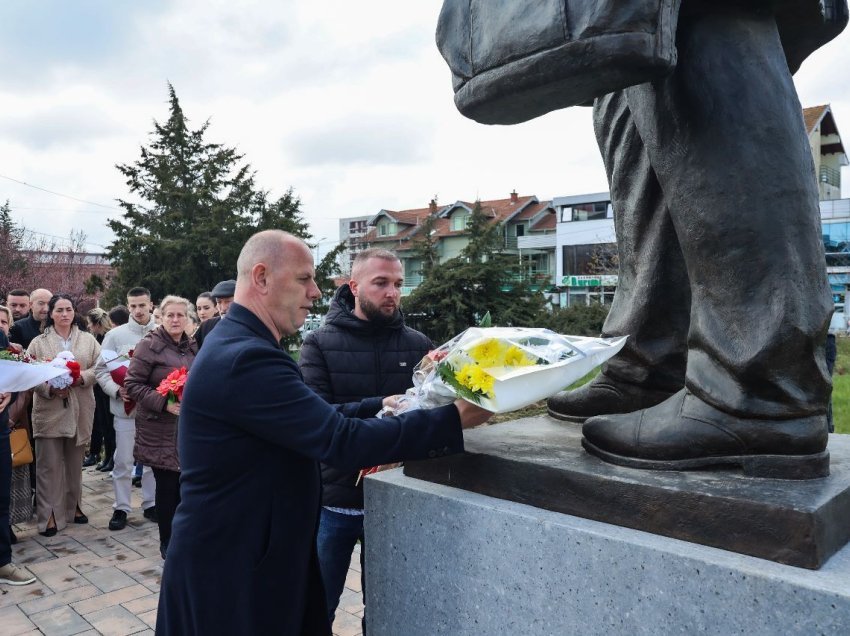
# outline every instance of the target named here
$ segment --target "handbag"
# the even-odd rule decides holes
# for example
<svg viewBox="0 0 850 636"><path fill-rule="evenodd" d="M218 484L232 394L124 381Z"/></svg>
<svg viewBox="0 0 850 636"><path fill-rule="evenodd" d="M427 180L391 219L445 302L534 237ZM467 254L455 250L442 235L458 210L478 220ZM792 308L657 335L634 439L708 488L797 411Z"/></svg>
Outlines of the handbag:
<svg viewBox="0 0 850 636"><path fill-rule="evenodd" d="M33 463L33 457L32 449L26 429L20 428L15 428L10 431L9 437L11 448L12 467L14 468Z"/></svg>
<svg viewBox="0 0 850 636"><path fill-rule="evenodd" d="M437 46L452 71L456 106L463 115L484 124L511 124L526 121L556 109L587 103L602 95L664 76L676 65L675 36L681 0L444 0L436 32Z"/></svg>

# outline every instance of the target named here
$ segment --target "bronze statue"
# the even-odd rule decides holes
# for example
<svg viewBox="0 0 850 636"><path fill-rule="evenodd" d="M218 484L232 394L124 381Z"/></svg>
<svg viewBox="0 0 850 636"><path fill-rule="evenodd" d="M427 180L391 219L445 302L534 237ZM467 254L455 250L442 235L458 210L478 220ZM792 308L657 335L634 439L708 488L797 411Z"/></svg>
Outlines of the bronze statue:
<svg viewBox="0 0 850 636"><path fill-rule="evenodd" d="M613 0L593 2L589 0L445 0L437 35L439 47L452 70L458 108L483 123L514 123L593 98L595 132L606 167L614 209L620 262L619 284L603 336L630 335L627 345L588 386L549 399L552 416L583 422L584 448L614 464L651 469L692 469L724 464L742 468L746 475L803 479L826 476L829 471L826 413L831 387L822 349L832 310L820 232L818 196L810 151L792 76L807 56L842 31L848 20L847 0Z"/></svg>

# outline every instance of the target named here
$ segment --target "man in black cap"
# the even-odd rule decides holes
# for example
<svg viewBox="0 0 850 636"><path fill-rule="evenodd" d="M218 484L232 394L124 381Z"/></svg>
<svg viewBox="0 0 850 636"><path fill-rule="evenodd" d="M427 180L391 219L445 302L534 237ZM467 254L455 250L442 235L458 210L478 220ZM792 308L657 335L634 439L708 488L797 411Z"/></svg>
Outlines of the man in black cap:
<svg viewBox="0 0 850 636"><path fill-rule="evenodd" d="M209 333L220 321L226 314L235 294L236 281L234 279L218 282L212 289L211 294L214 298L219 315L203 322L194 336L200 349L205 338Z"/></svg>

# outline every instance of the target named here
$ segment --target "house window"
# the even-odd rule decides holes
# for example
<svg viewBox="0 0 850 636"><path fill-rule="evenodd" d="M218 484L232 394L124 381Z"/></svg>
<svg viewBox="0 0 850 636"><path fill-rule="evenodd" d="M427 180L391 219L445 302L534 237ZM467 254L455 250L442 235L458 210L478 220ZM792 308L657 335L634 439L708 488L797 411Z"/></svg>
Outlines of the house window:
<svg viewBox="0 0 850 636"><path fill-rule="evenodd" d="M521 237L525 235L525 225L521 224L515 226L515 233L517 237Z"/></svg>
<svg viewBox="0 0 850 636"><path fill-rule="evenodd" d="M607 218L608 206L608 202L598 202L576 205L569 208L572 213L572 221L580 221L604 219Z"/></svg>
<svg viewBox="0 0 850 636"><path fill-rule="evenodd" d="M469 216L465 214L457 214L452 217L451 224L451 231L460 231L464 229L468 226L469 220Z"/></svg>
<svg viewBox="0 0 850 636"><path fill-rule="evenodd" d="M396 223L388 222L378 224L378 232L379 236L391 236L397 234L397 227Z"/></svg>

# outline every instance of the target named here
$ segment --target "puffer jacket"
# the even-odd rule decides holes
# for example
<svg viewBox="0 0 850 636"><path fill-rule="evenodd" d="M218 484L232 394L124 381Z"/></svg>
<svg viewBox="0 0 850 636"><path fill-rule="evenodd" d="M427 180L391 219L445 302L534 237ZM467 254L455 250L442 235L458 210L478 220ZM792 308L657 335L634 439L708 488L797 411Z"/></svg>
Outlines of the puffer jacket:
<svg viewBox="0 0 850 636"><path fill-rule="evenodd" d="M359 401L366 398L401 394L411 387L413 368L434 345L425 335L405 325L401 311L392 323L379 325L360 319L354 315L354 298L347 283L336 291L323 327L306 335L300 354L299 364L306 384L329 403L336 404ZM322 469L323 494L322 501L324 506L358 509L363 509L363 481L356 485L358 473L345 472L323 464Z"/></svg>
<svg viewBox="0 0 850 636"><path fill-rule="evenodd" d="M182 367L190 369L198 350L194 339L184 334L178 345L161 325L137 343L126 377L124 385L130 398L137 403L135 419L136 433L134 452L135 459L147 466L174 471L180 470L177 448L178 417L166 411L167 398L157 393L156 389L164 378L173 371Z"/></svg>
<svg viewBox="0 0 850 636"><path fill-rule="evenodd" d="M94 366L100 354L100 346L91 334L83 332L73 325L70 336L71 343L70 350L80 365L82 384L71 388L67 408L60 397L49 397L49 384L43 383L34 388L32 420L33 436L37 438L76 438L76 446L88 445L91 436L95 406L93 388L96 381ZM28 348L28 354L38 360L49 360L55 358L57 354L64 350L62 340L52 327L48 327L45 332L35 337Z"/></svg>

